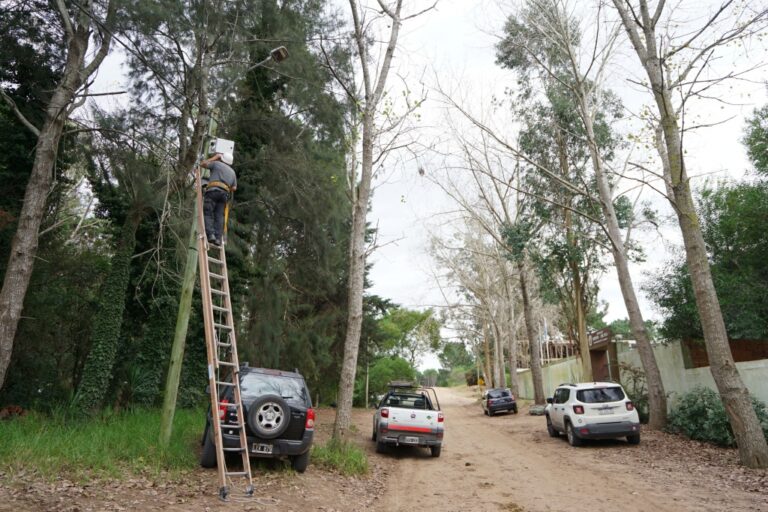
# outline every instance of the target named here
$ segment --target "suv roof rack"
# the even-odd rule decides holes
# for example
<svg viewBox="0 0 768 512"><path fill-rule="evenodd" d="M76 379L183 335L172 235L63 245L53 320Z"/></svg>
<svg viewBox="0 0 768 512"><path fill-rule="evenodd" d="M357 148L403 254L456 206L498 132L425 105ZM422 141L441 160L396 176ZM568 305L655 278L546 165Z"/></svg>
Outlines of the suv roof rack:
<svg viewBox="0 0 768 512"><path fill-rule="evenodd" d="M562 383L558 385L560 386L558 387L563 386L575 386L575 384L571 383Z"/></svg>

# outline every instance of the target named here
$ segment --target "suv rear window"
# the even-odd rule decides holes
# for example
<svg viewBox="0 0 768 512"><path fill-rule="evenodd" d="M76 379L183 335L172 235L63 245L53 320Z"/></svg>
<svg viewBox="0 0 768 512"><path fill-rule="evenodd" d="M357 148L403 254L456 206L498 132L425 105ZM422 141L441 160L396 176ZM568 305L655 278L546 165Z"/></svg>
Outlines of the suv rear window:
<svg viewBox="0 0 768 512"><path fill-rule="evenodd" d="M595 403L616 402L624 399L625 395L621 387L609 387L605 388L578 390L576 398L580 401L586 403Z"/></svg>
<svg viewBox="0 0 768 512"><path fill-rule="evenodd" d="M285 399L293 399L308 403L304 382L300 379L289 377L256 373L249 373L244 375L241 381L241 392L242 396L254 396L258 397L267 394L275 394Z"/></svg>
<svg viewBox="0 0 768 512"><path fill-rule="evenodd" d="M509 397L511 393L507 390L503 390L496 389L492 390L489 390L487 396L490 398L494 398Z"/></svg>

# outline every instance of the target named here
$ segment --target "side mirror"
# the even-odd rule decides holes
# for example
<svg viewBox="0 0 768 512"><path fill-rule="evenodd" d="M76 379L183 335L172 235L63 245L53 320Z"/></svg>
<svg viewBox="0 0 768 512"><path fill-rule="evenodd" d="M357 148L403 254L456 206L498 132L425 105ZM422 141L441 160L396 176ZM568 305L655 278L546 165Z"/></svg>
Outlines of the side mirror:
<svg viewBox="0 0 768 512"><path fill-rule="evenodd" d="M552 404L553 402L553 398L549 397L551 398L547 398L546 401L548 404Z"/></svg>

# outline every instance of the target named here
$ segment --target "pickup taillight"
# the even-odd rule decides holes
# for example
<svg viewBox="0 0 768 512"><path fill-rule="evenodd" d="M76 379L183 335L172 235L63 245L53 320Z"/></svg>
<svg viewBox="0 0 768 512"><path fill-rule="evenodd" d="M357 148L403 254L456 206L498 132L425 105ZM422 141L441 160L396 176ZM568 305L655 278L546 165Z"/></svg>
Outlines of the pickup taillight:
<svg viewBox="0 0 768 512"><path fill-rule="evenodd" d="M388 418L389 416L389 410L386 408L382 408L380 412L381 417L384 418Z"/></svg>
<svg viewBox="0 0 768 512"><path fill-rule="evenodd" d="M439 412L438 415L438 422L444 422L444 416L442 412Z"/></svg>

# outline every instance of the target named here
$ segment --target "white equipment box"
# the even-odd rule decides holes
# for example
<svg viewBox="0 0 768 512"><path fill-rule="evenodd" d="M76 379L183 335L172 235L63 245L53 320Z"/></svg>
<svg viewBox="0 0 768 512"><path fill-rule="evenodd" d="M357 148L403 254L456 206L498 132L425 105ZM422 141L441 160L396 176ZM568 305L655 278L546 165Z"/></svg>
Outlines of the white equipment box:
<svg viewBox="0 0 768 512"><path fill-rule="evenodd" d="M234 154L234 141L220 138L214 138L209 141L208 152L209 155L217 153L227 153Z"/></svg>

